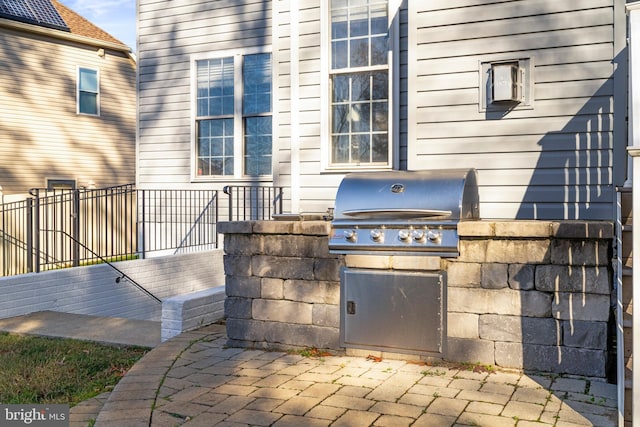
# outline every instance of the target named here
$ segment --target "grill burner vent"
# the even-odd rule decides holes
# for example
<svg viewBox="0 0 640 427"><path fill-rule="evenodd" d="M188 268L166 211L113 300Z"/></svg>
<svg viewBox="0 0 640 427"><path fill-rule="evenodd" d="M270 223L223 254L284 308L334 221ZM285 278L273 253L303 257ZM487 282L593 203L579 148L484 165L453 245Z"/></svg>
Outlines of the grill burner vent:
<svg viewBox="0 0 640 427"><path fill-rule="evenodd" d="M479 205L476 171L472 169L453 169L449 170L405 171L354 173L346 175L338 189L334 211L333 230L329 243L331 253L358 254L428 254L444 256L458 256L458 240L457 226L460 221L477 220Z"/></svg>

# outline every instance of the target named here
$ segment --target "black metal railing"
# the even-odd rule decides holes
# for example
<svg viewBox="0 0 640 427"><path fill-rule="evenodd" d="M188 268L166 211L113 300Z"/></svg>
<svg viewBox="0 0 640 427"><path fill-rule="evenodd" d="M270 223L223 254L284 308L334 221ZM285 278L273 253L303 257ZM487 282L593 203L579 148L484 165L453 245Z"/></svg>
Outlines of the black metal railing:
<svg viewBox="0 0 640 427"><path fill-rule="evenodd" d="M281 214L283 210L283 187L253 186L230 186L224 186L223 192L228 195L228 220L233 221L256 220L268 220L275 214Z"/></svg>
<svg viewBox="0 0 640 427"><path fill-rule="evenodd" d="M140 235L139 248L141 253L160 252L172 253L211 249L218 247L218 238L217 229L219 200L217 190L138 190L139 204L139 218Z"/></svg>
<svg viewBox="0 0 640 427"><path fill-rule="evenodd" d="M33 197L26 199L27 229L25 233L27 249L27 272L36 272L92 263L101 261L97 256L114 261L135 257L137 253L136 204L137 192L132 184L103 189L89 190L62 190L50 191L42 189L33 189L29 192Z"/></svg>
<svg viewBox="0 0 640 427"><path fill-rule="evenodd" d="M29 220L27 214L29 211L26 202L12 202L10 203L0 204L0 272L4 276L26 273L29 253L27 241L28 241Z"/></svg>
<svg viewBox="0 0 640 427"><path fill-rule="evenodd" d="M40 189L31 189L32 198L26 200L29 223L27 249L31 261L26 268L30 273L98 262L97 256L114 261L125 259L137 255L137 233L135 217L137 193L133 184L94 190L63 190L51 191Z"/></svg>
<svg viewBox="0 0 640 427"><path fill-rule="evenodd" d="M100 189L55 190L37 189L30 190L30 197L23 201L0 204L0 276L6 276L104 262L109 262L144 257L151 254L171 254L217 248L219 244L217 224L220 220L260 220L271 219L272 215L282 213L283 199L283 187L226 186L225 193L228 197L221 201L217 190L157 190L137 189L130 184ZM220 215L221 205L227 208L226 215Z"/></svg>

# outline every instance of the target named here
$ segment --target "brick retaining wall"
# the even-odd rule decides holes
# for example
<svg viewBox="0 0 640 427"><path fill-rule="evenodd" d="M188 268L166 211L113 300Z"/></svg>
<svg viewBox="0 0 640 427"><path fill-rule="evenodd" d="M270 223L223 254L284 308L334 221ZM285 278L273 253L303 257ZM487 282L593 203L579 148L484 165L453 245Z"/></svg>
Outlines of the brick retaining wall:
<svg viewBox="0 0 640 427"><path fill-rule="evenodd" d="M161 320L161 304L142 292L126 279L115 282L120 273L106 264L78 267L0 278L0 292L3 296L0 302L0 319L46 310L70 313L159 321ZM117 268L161 300L178 295L202 290L222 285L224 280L222 269L222 250L214 250L152 258L116 262L112 263Z"/></svg>
<svg viewBox="0 0 640 427"><path fill-rule="evenodd" d="M219 229L225 236L225 254L227 334L232 345L262 348L280 348L313 347L340 350L339 336L340 318L340 267L447 272L447 342L446 359L454 361L493 364L505 367L547 372L606 377L611 309L613 224L604 222L488 221L460 223L460 257L454 258L415 256L346 256L329 254L327 243L331 223L318 221L245 221L219 224Z"/></svg>

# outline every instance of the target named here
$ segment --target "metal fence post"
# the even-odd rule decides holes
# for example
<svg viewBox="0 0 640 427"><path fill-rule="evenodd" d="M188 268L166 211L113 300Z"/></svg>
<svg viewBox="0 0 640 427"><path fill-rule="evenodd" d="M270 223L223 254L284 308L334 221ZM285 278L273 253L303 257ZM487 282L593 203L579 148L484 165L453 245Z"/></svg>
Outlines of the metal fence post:
<svg viewBox="0 0 640 427"><path fill-rule="evenodd" d="M72 264L75 268L79 265L80 251L79 236L80 238L80 190L76 189L73 192L73 198L72 203L73 209L71 213L73 227L72 225Z"/></svg>
<svg viewBox="0 0 640 427"><path fill-rule="evenodd" d="M39 193L40 192L36 191L35 206L34 205L33 217L34 221L33 228L33 235L34 249L33 253L34 261L34 271L39 274L40 270L40 252L41 248L40 239L40 202Z"/></svg>
<svg viewBox="0 0 640 427"><path fill-rule="evenodd" d="M223 188L223 192L228 195L228 221L233 221L233 204L232 187L230 186L226 186Z"/></svg>
<svg viewBox="0 0 640 427"><path fill-rule="evenodd" d="M2 215L2 229L0 230L2 245L2 269L1 276L5 276L9 270L8 265L8 259L6 245L6 233L5 212L5 208L4 203L0 203L1 211ZM0 187L0 196L2 195L1 186ZM0 198L0 202L4 200Z"/></svg>
<svg viewBox="0 0 640 427"><path fill-rule="evenodd" d="M141 216L136 219L140 224L139 229L140 229L139 250L142 259L145 259L145 244L146 240L145 229L145 211L146 213L145 206L145 190L135 190L142 194L141 201Z"/></svg>
<svg viewBox="0 0 640 427"><path fill-rule="evenodd" d="M218 193L216 192L215 216L214 223L214 230L215 234L214 237L215 247L218 248L218 231L219 217L219 202Z"/></svg>
<svg viewBox="0 0 640 427"><path fill-rule="evenodd" d="M26 250L27 272L33 272L34 258L33 226L34 228L33 219L33 198L27 198L26 201Z"/></svg>
<svg viewBox="0 0 640 427"><path fill-rule="evenodd" d="M39 189L33 189L28 192L34 197L27 198L27 267L28 272L40 273L40 206Z"/></svg>

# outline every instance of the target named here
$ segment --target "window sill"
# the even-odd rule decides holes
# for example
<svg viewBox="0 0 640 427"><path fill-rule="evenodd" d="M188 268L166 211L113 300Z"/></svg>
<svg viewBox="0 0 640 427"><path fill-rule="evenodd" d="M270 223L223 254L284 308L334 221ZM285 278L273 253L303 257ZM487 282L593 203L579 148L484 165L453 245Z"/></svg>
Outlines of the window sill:
<svg viewBox="0 0 640 427"><path fill-rule="evenodd" d="M191 183L223 183L227 184L232 183L237 184L241 184L248 183L246 184L257 183L268 183L273 182L273 176L248 177L222 176L210 176L205 177L191 177Z"/></svg>
<svg viewBox="0 0 640 427"><path fill-rule="evenodd" d="M390 171L395 169L391 166L356 166L354 165L350 166L346 165L343 167L326 167L321 170L320 174L339 174L355 172L377 172Z"/></svg>

